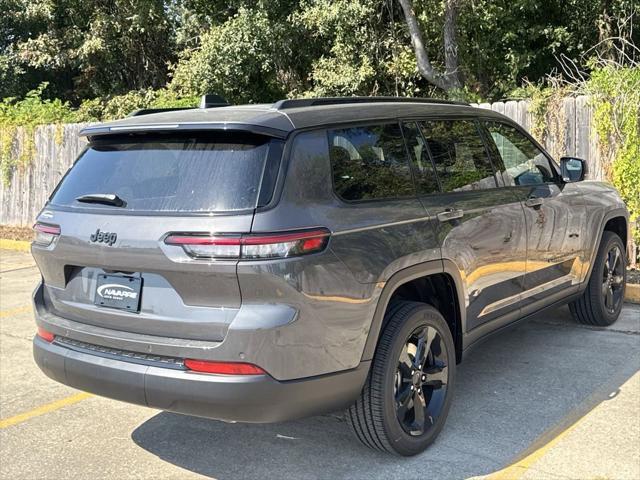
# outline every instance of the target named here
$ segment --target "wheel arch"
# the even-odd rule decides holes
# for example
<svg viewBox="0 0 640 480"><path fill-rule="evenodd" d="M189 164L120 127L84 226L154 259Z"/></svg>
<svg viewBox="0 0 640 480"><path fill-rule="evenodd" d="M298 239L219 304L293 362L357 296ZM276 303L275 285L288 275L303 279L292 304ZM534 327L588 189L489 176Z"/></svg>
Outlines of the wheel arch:
<svg viewBox="0 0 640 480"><path fill-rule="evenodd" d="M381 293L375 310L363 353L362 360L371 360L375 353L384 324L385 312L397 294L410 287L414 288L417 282L436 278L440 280L448 279L452 297L448 299L453 309L454 318L448 318L441 310L443 304L435 305L431 302L427 302L443 313L447 322L451 329L456 351L456 359L459 364L462 358L463 338L466 322L466 310L463 298L463 284L458 270L454 263L447 259L430 261L409 267L397 272L388 279ZM424 302L424 299L416 298L408 298L416 300Z"/></svg>
<svg viewBox="0 0 640 480"><path fill-rule="evenodd" d="M600 222L597 233L597 241L591 254L589 264L589 268L582 285L582 289L585 288L591 276L592 271L594 267L594 262L601 244L603 235L605 231L611 231L619 235L621 237L626 253L627 247L627 241L629 237L629 216L628 211L624 208L618 208L607 212L606 212Z"/></svg>

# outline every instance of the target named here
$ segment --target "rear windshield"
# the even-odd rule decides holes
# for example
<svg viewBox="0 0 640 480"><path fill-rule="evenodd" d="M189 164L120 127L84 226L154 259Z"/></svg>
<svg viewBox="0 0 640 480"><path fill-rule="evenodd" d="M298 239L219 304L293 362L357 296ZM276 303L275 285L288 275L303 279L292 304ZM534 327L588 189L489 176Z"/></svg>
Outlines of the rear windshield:
<svg viewBox="0 0 640 480"><path fill-rule="evenodd" d="M242 135L206 136L167 138L123 138L105 141L90 145L59 185L50 200L53 205L147 212L229 212L256 208L271 141L266 137ZM115 194L126 203L124 207L78 202L77 197L96 194Z"/></svg>

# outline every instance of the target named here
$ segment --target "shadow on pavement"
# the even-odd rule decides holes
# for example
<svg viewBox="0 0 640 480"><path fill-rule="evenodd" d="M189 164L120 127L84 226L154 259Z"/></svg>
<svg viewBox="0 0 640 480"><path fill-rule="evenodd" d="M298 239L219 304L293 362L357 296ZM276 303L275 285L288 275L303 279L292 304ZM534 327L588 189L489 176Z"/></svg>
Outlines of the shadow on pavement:
<svg viewBox="0 0 640 480"><path fill-rule="evenodd" d="M357 442L340 414L322 416L274 425L231 424L168 413L160 413L139 426L131 435L135 443L163 460L188 470L220 479L248 478L431 478L460 478L488 474L509 464L547 430L582 413L588 408L604 400L639 369L638 335L576 326L568 318L567 308L561 308L541 315L487 341L472 352L459 367L454 402L444 429L437 441L423 454L410 458L400 458L368 450Z"/></svg>

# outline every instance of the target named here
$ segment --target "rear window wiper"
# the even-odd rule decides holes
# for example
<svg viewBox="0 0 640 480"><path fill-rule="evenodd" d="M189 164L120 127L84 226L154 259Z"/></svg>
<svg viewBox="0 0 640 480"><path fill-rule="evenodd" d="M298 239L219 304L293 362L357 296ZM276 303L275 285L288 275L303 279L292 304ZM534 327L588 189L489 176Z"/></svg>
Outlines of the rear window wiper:
<svg viewBox="0 0 640 480"><path fill-rule="evenodd" d="M97 193L95 194L90 194L82 195L74 199L77 201L84 203L93 203L109 205L119 207L126 207L126 202L116 194L105 194Z"/></svg>

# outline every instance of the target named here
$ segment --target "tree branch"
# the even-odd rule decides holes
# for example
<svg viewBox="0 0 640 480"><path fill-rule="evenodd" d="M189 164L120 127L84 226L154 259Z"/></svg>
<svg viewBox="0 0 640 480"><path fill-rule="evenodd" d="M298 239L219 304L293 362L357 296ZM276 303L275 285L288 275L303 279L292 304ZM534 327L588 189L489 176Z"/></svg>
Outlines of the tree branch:
<svg viewBox="0 0 640 480"><path fill-rule="evenodd" d="M458 74L458 62L456 29L457 23L457 0L447 0L445 10L444 40L445 48L445 73L440 72L434 68L430 61L426 50L422 33L411 0L398 0L402 8L409 31L412 44L416 56L419 73L428 81L439 88L447 91L461 86Z"/></svg>

